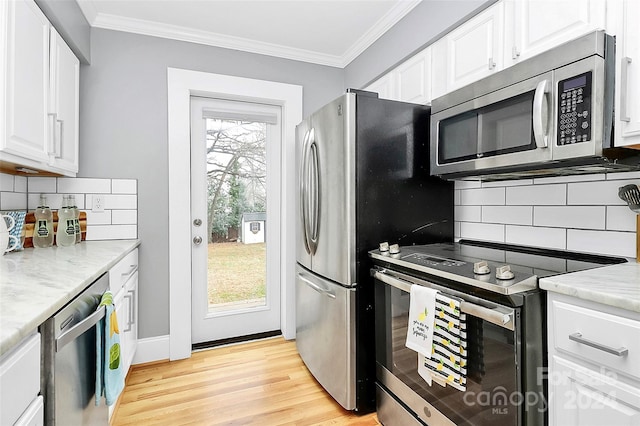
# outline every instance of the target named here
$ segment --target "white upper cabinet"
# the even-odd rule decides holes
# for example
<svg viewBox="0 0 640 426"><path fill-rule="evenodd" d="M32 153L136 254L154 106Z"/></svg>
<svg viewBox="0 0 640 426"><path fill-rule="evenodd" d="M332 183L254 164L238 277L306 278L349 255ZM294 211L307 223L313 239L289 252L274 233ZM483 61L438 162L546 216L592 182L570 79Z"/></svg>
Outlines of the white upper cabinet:
<svg viewBox="0 0 640 426"><path fill-rule="evenodd" d="M398 100L420 104L426 104L431 102L431 80L430 76L431 64L431 49L425 49L402 64L395 69L395 86Z"/></svg>
<svg viewBox="0 0 640 426"><path fill-rule="evenodd" d="M47 114L49 82L49 32L50 24L45 16L33 1L0 1L0 35L4 52L0 61L5 61L0 68L2 103L0 110L0 150L4 153L20 156L35 161L44 162L48 161L48 148L47 137L48 133Z"/></svg>
<svg viewBox="0 0 640 426"><path fill-rule="evenodd" d="M51 27L50 90L49 116L52 124L52 130L49 136L50 146L50 165L64 173L76 174L78 170L79 122L79 60L56 31Z"/></svg>
<svg viewBox="0 0 640 426"><path fill-rule="evenodd" d="M366 90L378 93L380 98L414 103L419 104L426 104L431 102L431 48L427 48L422 51L401 64L365 88Z"/></svg>
<svg viewBox="0 0 640 426"><path fill-rule="evenodd" d="M395 95L393 84L393 78L392 73L387 73L382 77L372 83L368 86L363 89L365 90L378 93L379 98L387 99L396 100Z"/></svg>
<svg viewBox="0 0 640 426"><path fill-rule="evenodd" d="M640 91L640 1L634 0L627 0L623 2L616 0L611 0L611 12L615 14L614 19L616 23L616 62L615 115L615 146L640 145L640 99L638 95Z"/></svg>
<svg viewBox="0 0 640 426"><path fill-rule="evenodd" d="M437 43L441 46L433 51L434 75L434 97L452 91L489 75L503 68L504 22L504 3L499 2L464 23L446 35Z"/></svg>
<svg viewBox="0 0 640 426"><path fill-rule="evenodd" d="M79 61L55 30L33 0L0 0L0 44L3 52L0 57L0 137L1 165L5 171L14 170L19 166L51 173L75 176L78 170L79 82Z"/></svg>
<svg viewBox="0 0 640 426"><path fill-rule="evenodd" d="M543 52L595 29L604 29L606 22L606 7L605 0L556 0L552 2L544 0L505 0L505 22L507 23L505 35L505 66L509 66Z"/></svg>

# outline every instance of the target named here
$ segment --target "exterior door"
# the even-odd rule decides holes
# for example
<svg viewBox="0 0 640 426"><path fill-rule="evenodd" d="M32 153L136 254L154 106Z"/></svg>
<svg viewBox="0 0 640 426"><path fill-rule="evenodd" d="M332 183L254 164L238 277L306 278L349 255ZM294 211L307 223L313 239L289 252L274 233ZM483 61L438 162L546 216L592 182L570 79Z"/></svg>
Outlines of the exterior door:
<svg viewBox="0 0 640 426"><path fill-rule="evenodd" d="M191 191L192 247L192 344L202 343L280 330L280 243L280 107L246 102L191 97Z"/></svg>

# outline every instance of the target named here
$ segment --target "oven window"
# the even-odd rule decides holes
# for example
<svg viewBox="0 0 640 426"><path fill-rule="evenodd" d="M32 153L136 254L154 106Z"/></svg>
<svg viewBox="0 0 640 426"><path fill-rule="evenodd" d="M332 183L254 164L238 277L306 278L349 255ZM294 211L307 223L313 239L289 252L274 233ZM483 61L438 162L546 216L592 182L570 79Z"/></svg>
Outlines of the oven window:
<svg viewBox="0 0 640 426"><path fill-rule="evenodd" d="M476 111L472 111L442 120L439 125L438 156L439 164L444 164L459 161L473 159L477 157L478 138L478 115Z"/></svg>
<svg viewBox="0 0 640 426"><path fill-rule="evenodd" d="M417 372L418 354L405 346L407 331L409 304L409 293L405 292L376 280L376 359L379 368L383 367L401 381L422 399L428 402L457 425L471 425L512 426L518 424L520 407L509 402L509 398L518 395L518 376L516 362L518 350L514 332L497 326L467 314L467 383L465 393L449 386L443 387L434 381L430 387ZM420 407L415 407L413 411L420 412ZM384 380L378 377L384 386Z"/></svg>
<svg viewBox="0 0 640 426"><path fill-rule="evenodd" d="M443 164L510 153L536 149L532 123L534 90L472 111L441 120L439 124L438 153L439 164Z"/></svg>
<svg viewBox="0 0 640 426"><path fill-rule="evenodd" d="M480 135L479 152L483 157L536 149L532 123L534 90L498 103L482 108L479 113L479 131Z"/></svg>

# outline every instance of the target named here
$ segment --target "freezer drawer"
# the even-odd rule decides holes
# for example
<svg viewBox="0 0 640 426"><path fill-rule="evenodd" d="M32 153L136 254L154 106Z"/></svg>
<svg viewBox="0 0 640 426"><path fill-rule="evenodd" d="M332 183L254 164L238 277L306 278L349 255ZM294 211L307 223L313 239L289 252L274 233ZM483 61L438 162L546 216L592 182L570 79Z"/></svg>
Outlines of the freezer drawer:
<svg viewBox="0 0 640 426"><path fill-rule="evenodd" d="M297 265L296 284L296 312L297 320L296 343L299 354L312 374L331 396L346 409L351 410L356 408L355 334L355 289L340 286L320 277Z"/></svg>

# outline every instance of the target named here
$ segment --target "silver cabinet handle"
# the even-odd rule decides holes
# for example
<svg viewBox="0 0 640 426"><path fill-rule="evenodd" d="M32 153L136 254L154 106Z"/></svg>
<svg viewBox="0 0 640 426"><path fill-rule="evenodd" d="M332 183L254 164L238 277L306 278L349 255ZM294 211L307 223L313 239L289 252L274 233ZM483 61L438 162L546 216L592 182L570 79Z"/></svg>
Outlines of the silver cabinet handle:
<svg viewBox="0 0 640 426"><path fill-rule="evenodd" d="M628 67L632 60L630 57L623 57L622 60L621 65L620 106L620 120L625 122L629 122L632 120L628 114L627 92L628 90Z"/></svg>
<svg viewBox="0 0 640 426"><path fill-rule="evenodd" d="M193 242L195 245L199 245L201 244L203 240L202 237L198 236L197 236L193 238Z"/></svg>
<svg viewBox="0 0 640 426"><path fill-rule="evenodd" d="M122 273L121 275L123 279L122 280L123 283L126 283L129 279L138 269L138 265L136 264L132 265L130 265L130 267L128 271Z"/></svg>
<svg viewBox="0 0 640 426"><path fill-rule="evenodd" d="M56 134L59 136L56 138L55 145L55 154L56 158L61 158L62 156L62 141L64 137L64 120L57 119L57 116L56 118Z"/></svg>
<svg viewBox="0 0 640 426"><path fill-rule="evenodd" d="M548 117L548 106L546 101L546 94L548 91L548 80L542 80L537 85L534 96L533 105L533 129L535 141L538 148L546 148L548 145L547 125Z"/></svg>
<svg viewBox="0 0 640 426"><path fill-rule="evenodd" d="M581 333L577 332L569 335L569 339L573 341L584 345L589 346L602 351L621 357L626 356L629 352L627 348L623 347L618 348L614 348L589 340L584 338Z"/></svg>
<svg viewBox="0 0 640 426"><path fill-rule="evenodd" d="M496 65L496 63L494 62L492 57L491 56L488 60L488 69L491 70L495 69Z"/></svg>
<svg viewBox="0 0 640 426"><path fill-rule="evenodd" d="M132 295L128 294L127 294L122 297L125 299L127 299L129 307L128 312L127 324L127 328L123 330L123 332L127 332L131 331L133 322L131 318L132 314L131 310L132 304Z"/></svg>
<svg viewBox="0 0 640 426"><path fill-rule="evenodd" d="M520 54L520 52L517 46L513 45L515 46L512 46L512 59L516 59L519 58Z"/></svg>
<svg viewBox="0 0 640 426"><path fill-rule="evenodd" d="M101 306L93 313L58 337L55 342L56 352L60 352L66 345L97 324L101 319L105 317L106 310L106 306Z"/></svg>
<svg viewBox="0 0 640 426"><path fill-rule="evenodd" d="M56 144L57 129L56 122L57 124L56 113L49 113L48 116L49 135L48 142L48 155L56 157L56 148L57 142Z"/></svg>

